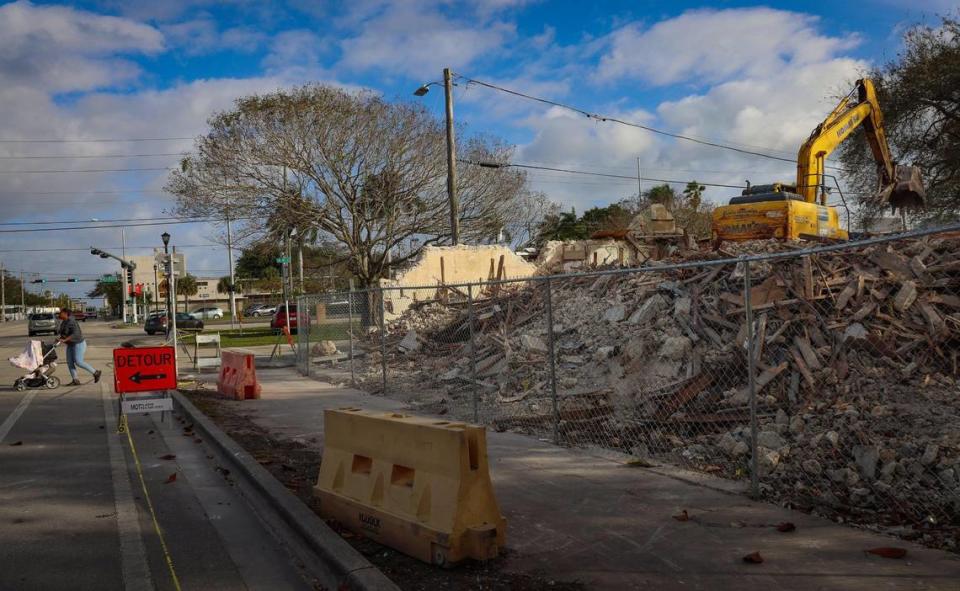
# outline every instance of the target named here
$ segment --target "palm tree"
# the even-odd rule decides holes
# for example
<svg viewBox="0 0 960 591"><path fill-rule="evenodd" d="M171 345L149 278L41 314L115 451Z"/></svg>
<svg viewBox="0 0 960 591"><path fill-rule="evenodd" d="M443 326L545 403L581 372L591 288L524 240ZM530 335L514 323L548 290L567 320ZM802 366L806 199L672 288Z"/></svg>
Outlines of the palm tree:
<svg viewBox="0 0 960 591"><path fill-rule="evenodd" d="M687 199L690 208L695 211L699 210L701 204L702 194L707 188L694 180L689 182L683 192Z"/></svg>
<svg viewBox="0 0 960 591"><path fill-rule="evenodd" d="M229 276L224 276L219 279L216 289L218 293L224 293L229 294L231 290L231 284ZM239 284L234 284L233 289L234 293L242 293L242 286Z"/></svg>
<svg viewBox="0 0 960 591"><path fill-rule="evenodd" d="M199 287L197 284L196 277L190 274L186 274L186 275L176 280L175 289L177 295L184 296L185 300L185 306L184 311L187 312L189 308L189 297L194 296L198 293Z"/></svg>

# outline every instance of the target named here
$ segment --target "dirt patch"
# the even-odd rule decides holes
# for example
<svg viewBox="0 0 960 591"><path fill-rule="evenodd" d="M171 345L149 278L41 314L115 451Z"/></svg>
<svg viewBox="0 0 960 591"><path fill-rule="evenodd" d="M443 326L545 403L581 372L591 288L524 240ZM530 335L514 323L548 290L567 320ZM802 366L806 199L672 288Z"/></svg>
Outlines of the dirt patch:
<svg viewBox="0 0 960 591"><path fill-rule="evenodd" d="M348 531L336 522L328 521L330 526L390 579L402 589L410 591L422 591L473 589L523 591L553 590L560 591L576 591L586 588L580 583L555 581L548 577L506 572L505 564L520 559L516 554L507 550L497 559L485 562L468 561L452 569L443 569L428 565L360 535ZM312 492L320 466L321 454L299 442L275 438L267 431L208 391L182 391L196 407L209 417L225 432L238 443L287 488L319 515L319 508Z"/></svg>

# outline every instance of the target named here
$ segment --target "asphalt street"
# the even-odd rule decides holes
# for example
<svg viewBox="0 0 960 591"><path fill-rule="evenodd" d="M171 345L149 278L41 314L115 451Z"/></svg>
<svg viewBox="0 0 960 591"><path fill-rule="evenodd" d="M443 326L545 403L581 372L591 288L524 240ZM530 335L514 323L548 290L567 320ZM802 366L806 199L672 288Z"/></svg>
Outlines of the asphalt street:
<svg viewBox="0 0 960 591"><path fill-rule="evenodd" d="M268 529L252 513L202 439L186 430L168 414L133 415L129 419L131 437L142 468L138 471L127 435L117 432L117 399L112 387L112 349L131 339L142 345L159 345L163 340L134 329L114 329L100 320L82 324L88 343L87 361L105 373L99 384L94 384L91 376L81 371L82 386L16 392L12 383L23 372L5 361L20 352L28 341L25 323L0 324L0 353L4 360L0 369L0 590L175 589L174 576L182 589L314 589ZM69 383L63 350L56 374Z"/></svg>

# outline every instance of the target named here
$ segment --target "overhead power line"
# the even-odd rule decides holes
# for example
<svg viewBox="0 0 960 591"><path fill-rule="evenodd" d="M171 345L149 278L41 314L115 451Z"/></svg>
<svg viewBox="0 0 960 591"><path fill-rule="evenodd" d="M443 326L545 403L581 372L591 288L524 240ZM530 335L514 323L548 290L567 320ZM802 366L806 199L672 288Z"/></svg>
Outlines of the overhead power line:
<svg viewBox="0 0 960 591"><path fill-rule="evenodd" d="M46 221L29 221L7 222L0 222L0 226L42 225L68 224L77 223L87 223L91 222L98 223L129 222L170 221L176 220L183 221L207 221L212 218L206 217L193 216L187 217L174 217L169 217L140 218L112 219L93 219Z"/></svg>
<svg viewBox="0 0 960 591"><path fill-rule="evenodd" d="M196 139L193 137L161 137L159 138L91 138L87 139L81 138L40 138L22 139L18 138L0 139L0 143L100 143L146 142L177 141L183 141Z"/></svg>
<svg viewBox="0 0 960 591"><path fill-rule="evenodd" d="M90 250L88 246L83 248L52 248L30 249L0 249L0 253L30 253L53 252L86 252ZM209 244L196 244L176 245L176 249L193 248L218 249L224 249L227 247L219 244L211 243ZM122 247L118 245L112 246L101 247L105 250L118 250L122 248L129 250L158 249L163 247L161 245L145 246L128 246Z"/></svg>
<svg viewBox="0 0 960 591"><path fill-rule="evenodd" d="M105 173L128 172L163 171L173 170L171 167L147 167L145 168L102 169L61 170L6 170L0 171L0 174L48 174L71 173Z"/></svg>
<svg viewBox="0 0 960 591"><path fill-rule="evenodd" d="M730 144L667 131L638 123L624 120L617 117L597 114L578 107L531 95L486 82L466 77L461 75L456 75L470 84L474 84L537 102L568 110L594 120L605 122L611 122L644 130L653 133L677 139L754 156L785 162L796 163L796 159L779 156L763 152L741 148ZM832 169L843 170L836 167L826 166ZM770 151L778 151L771 148L766 149Z"/></svg>
<svg viewBox="0 0 960 591"><path fill-rule="evenodd" d="M7 233L41 232L52 231L79 230L113 228L125 228L149 226L172 225L193 223L214 222L219 222L223 220L206 218L208 219L183 220L179 221L159 221L155 222L139 223L104 225L91 225L77 226L57 227L35 228L0 229L0 234ZM248 218L231 218L234 219L250 219Z"/></svg>
<svg viewBox="0 0 960 591"><path fill-rule="evenodd" d="M134 193L167 193L160 189L130 189L128 190L115 190L93 191L29 191L1 192L0 196L37 195L112 195Z"/></svg>
<svg viewBox="0 0 960 591"><path fill-rule="evenodd" d="M608 178L623 179L636 181L639 180L672 184L681 184L686 185L689 181L674 180L648 177L639 177L635 175L624 175L594 172L552 167L515 163L495 163L464 160L457 160L463 163L488 168L518 168L549 171ZM747 186L704 182L697 182L701 185L725 188L742 189Z"/></svg>
<svg viewBox="0 0 960 591"><path fill-rule="evenodd" d="M126 154L85 155L28 155L0 156L0 160L35 160L48 159L97 159L120 158L162 157L183 156L183 152L167 152L164 153Z"/></svg>

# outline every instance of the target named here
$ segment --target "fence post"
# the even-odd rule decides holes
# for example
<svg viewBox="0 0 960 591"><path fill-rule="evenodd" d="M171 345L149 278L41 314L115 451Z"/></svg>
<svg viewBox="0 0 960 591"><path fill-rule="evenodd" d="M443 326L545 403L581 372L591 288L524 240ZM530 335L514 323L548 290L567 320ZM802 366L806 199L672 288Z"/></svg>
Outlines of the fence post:
<svg viewBox="0 0 960 591"><path fill-rule="evenodd" d="M310 339L312 331L312 318L319 324L320 318L314 318L315 314L311 312L309 303L313 300L308 296L301 296L297 299L301 302L298 306L298 314L307 320L306 324L305 347L303 347L304 373L305 377L310 377L311 369L311 358Z"/></svg>
<svg viewBox="0 0 960 591"><path fill-rule="evenodd" d="M348 322L349 344L349 358L351 381L351 385L355 387L354 350L354 336L353 313L353 303L354 297L353 280L351 279L349 284L348 305Z"/></svg>
<svg viewBox="0 0 960 591"><path fill-rule="evenodd" d="M380 311L380 323L381 345L382 387L383 394L386 395L387 391L387 371L386 348L385 315L385 291L382 287L379 289Z"/></svg>
<svg viewBox="0 0 960 591"><path fill-rule="evenodd" d="M755 377L756 369L754 334L751 294L751 278L749 261L744 259L740 261L744 268L744 303L747 341L746 346L747 351L750 425L751 439L750 443L751 453L751 495L754 499L759 497L759 464L757 439L758 435L756 389Z"/></svg>
<svg viewBox="0 0 960 591"><path fill-rule="evenodd" d="M555 347L553 329L554 325L553 318L551 280L549 276L545 278L546 301L546 311L548 327L547 333L548 337L549 374L551 395L553 416L553 443L559 445L559 426L560 420L557 393L555 365Z"/></svg>
<svg viewBox="0 0 960 591"><path fill-rule="evenodd" d="M476 364L476 350L474 326L473 291L473 284L467 284L467 291L468 315L469 330L470 348L471 377L473 384L473 419L474 423L479 424L479 387Z"/></svg>

